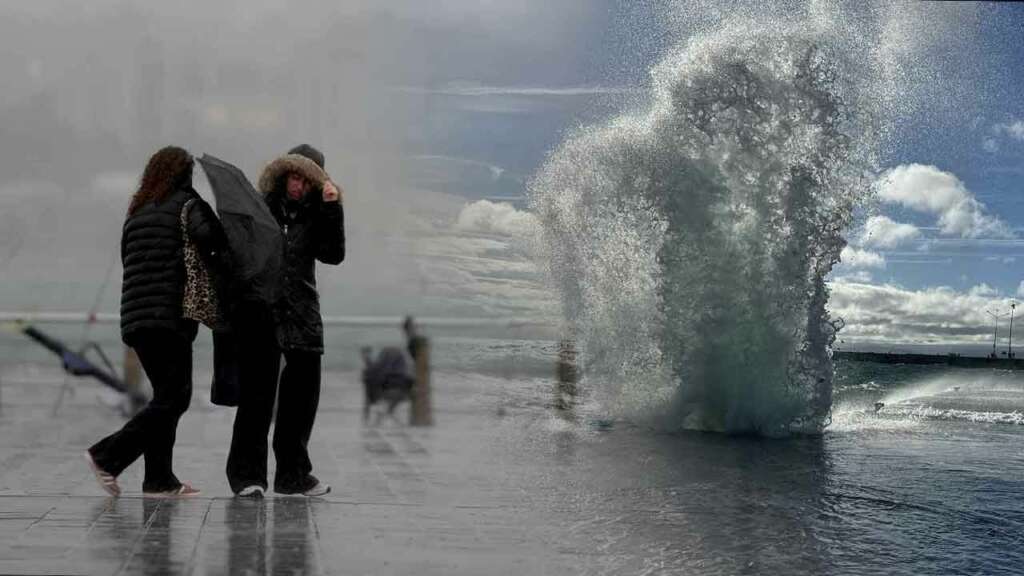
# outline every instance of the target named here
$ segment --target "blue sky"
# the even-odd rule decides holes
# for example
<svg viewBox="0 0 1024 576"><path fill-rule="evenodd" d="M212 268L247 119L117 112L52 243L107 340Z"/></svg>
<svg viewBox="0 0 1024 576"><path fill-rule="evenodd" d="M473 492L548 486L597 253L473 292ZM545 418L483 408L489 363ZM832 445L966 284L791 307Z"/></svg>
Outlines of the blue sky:
<svg viewBox="0 0 1024 576"><path fill-rule="evenodd" d="M901 121L894 149L883 158L885 166L916 164L932 166L956 176L993 217L999 218L1014 230L1014 236L1020 239L1024 220L1024 133L1019 131L1024 120L1024 102L1020 97L1024 84L1024 6L1015 3L985 6L977 39L977 58L968 63L972 68L960 70L971 90L968 98L952 98L940 102L935 110L928 107ZM962 288L984 283L1008 295L1014 294L1024 276L1019 265L1024 264L1024 252L1018 240L993 236L965 239L935 231L935 218L897 205L882 205L882 213L922 228L922 239L893 249L880 251L887 258L886 270L877 277L912 288L945 285Z"/></svg>
<svg viewBox="0 0 1024 576"><path fill-rule="evenodd" d="M916 165L918 174L939 177L947 184L957 180L965 193L977 204L971 208L980 219L979 225L955 231L943 230L940 212L915 209L906 195L903 201L893 201L892 195L915 194L920 198L936 198L942 191L924 186L914 192L889 190L889 202L884 191L875 214L918 229L902 228L908 239L891 246L863 247L884 259L854 270L842 265L836 274L848 274L859 286L842 287L834 305L856 317L869 301L886 303L875 307L890 310L893 318L919 315L930 328L899 326L886 335L883 329L865 336L869 339L942 343L947 340L961 342L985 340L981 326L991 322L982 311L1009 312L1008 303L1024 296L1024 141L1024 103L1020 98L1024 85L1024 6L1017 4L983 5L971 58L961 58L951 70L957 77L935 79L931 105L901 119L894 145L883 158L884 168ZM1004 339L1009 326L1003 325L1000 333ZM860 300L860 308L848 304Z"/></svg>
<svg viewBox="0 0 1024 576"><path fill-rule="evenodd" d="M1024 5L975 5L962 22L953 22L952 34L968 39L933 46L931 74L924 82L920 105L892 119L892 135L880 153L879 193L848 234L851 246L833 275L836 311L847 318L851 340L970 343L984 338L984 309L1003 310L1013 296L1024 296L1024 186L1024 102ZM632 11L620 12L598 32L609 40L598 55L584 61L593 70L570 75L564 83L545 84L549 92L539 91L541 79L507 76L499 86L468 80L427 88L431 121L420 127L411 149L433 150L428 160L410 162L412 179L435 173L444 157L450 159L453 180L440 185L471 198L512 196L572 127L609 118L630 100L629 91L645 89L646 70L662 56L674 33L663 29L664 19L648 17L657 8L647 5ZM891 318L890 329L857 331L864 298L887 302L877 307ZM919 25L928 28L928 4ZM564 88L590 88L592 93Z"/></svg>
<svg viewBox="0 0 1024 576"><path fill-rule="evenodd" d="M234 160L252 175L271 157L300 140L316 141L327 153L329 167L349 189L353 245L361 245L341 272L325 274L328 313L389 313L413 301L438 314L504 314L547 309L546 288L527 281L529 260L519 241L534 231L522 214L524 185L572 129L611 118L645 94L650 67L694 30L729 16L741 3L703 3L686 0L557 2L526 0L513 3L471 0L308 2L298 15L285 0L199 2L140 7L112 0L71 7L62 2L41 0L0 6L0 271L9 279L0 290L0 308L89 307L116 243L125 201L147 155L158 145L174 143ZM860 226L850 230L851 251L833 276L833 306L847 321L850 338L891 341L979 341L991 332L982 326L985 307L1002 307L1024 282L1024 161L1024 6L1015 4L905 4L920 13L902 33L927 36L941 12L964 13L934 48L921 106L898 117L880 165L899 177L859 219L877 233L867 241ZM805 9L810 3L788 0L768 7L779 14ZM920 182L942 183L947 202L927 204L937 193ZM506 200L513 210L478 203L481 199ZM117 308L113 287L102 301L106 309ZM892 319L881 328L869 318L876 313ZM379 263L385 259L395 266L382 273ZM35 266L44 257L55 266Z"/></svg>

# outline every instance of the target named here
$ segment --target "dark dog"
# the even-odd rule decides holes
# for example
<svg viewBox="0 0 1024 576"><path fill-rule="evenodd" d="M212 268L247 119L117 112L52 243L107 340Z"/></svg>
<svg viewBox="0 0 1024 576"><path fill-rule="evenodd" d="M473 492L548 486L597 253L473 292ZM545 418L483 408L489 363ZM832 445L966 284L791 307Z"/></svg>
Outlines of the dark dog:
<svg viewBox="0 0 1024 576"><path fill-rule="evenodd" d="M362 379L364 386L364 423L368 421L372 405L382 402L387 405L387 415L393 418L396 406L404 400L412 400L413 389L415 384L414 365L421 349L425 343L425 339L420 336L412 317L405 317L402 328L406 338L406 350L396 347L383 347L374 359L371 347L364 347L361 351L364 364ZM382 414L378 413L376 423L380 422Z"/></svg>
<svg viewBox="0 0 1024 576"><path fill-rule="evenodd" d="M371 348L365 346L362 350L364 365L362 373L365 394L364 399L363 420L367 423L372 405L382 402L386 405L386 414L393 418L396 406L406 400L410 400L414 382L409 359L404 351L396 347L386 347L381 349L374 359ZM382 414L378 413L376 423L380 422Z"/></svg>

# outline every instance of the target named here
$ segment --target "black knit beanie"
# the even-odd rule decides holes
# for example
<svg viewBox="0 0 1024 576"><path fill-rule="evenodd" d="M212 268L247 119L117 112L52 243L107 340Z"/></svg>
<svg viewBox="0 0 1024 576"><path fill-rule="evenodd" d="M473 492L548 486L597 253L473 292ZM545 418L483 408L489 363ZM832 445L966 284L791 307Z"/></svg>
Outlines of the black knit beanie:
<svg viewBox="0 0 1024 576"><path fill-rule="evenodd" d="M323 170L325 166L325 159L323 154L319 150L308 144L301 144L288 151L288 154L297 154L305 157L311 160L315 163Z"/></svg>

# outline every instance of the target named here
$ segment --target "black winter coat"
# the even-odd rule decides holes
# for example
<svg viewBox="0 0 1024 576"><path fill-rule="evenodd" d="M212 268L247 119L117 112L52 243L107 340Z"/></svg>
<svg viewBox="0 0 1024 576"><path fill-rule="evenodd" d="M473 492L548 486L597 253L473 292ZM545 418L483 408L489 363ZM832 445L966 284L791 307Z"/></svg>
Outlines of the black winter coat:
<svg viewBox="0 0 1024 576"><path fill-rule="evenodd" d="M315 272L315 261L336 265L341 263L345 256L344 211L340 202L323 202L321 189L313 188L294 211L286 209L282 192L277 190L267 195L265 200L284 234L285 253L282 272L280 296L273 310L278 344L284 349L323 353L323 330Z"/></svg>
<svg viewBox="0 0 1024 576"><path fill-rule="evenodd" d="M121 254L124 273L123 277L120 316L122 339L127 345L133 345L141 333L153 329L173 332L190 341L194 339L198 328L196 321L183 318L183 303L185 281L184 246L180 225L180 213L188 199L197 199L190 208L187 221L188 231L208 267L213 272L227 246L224 232L211 207L190 186L177 189L159 203L151 202L140 206L124 223L121 244Z"/></svg>

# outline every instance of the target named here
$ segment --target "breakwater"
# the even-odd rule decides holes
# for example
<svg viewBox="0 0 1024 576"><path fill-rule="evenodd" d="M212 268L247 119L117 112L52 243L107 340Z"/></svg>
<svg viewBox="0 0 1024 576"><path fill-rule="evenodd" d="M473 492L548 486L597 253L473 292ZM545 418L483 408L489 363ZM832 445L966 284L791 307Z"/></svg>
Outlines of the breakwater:
<svg viewBox="0 0 1024 576"><path fill-rule="evenodd" d="M944 365L967 368L1012 369L1024 369L1024 359L1012 358L1001 358L970 356L965 356L953 353L943 355L937 354L889 353L841 351L837 351L832 354L834 359L891 364L934 365Z"/></svg>

